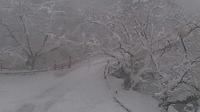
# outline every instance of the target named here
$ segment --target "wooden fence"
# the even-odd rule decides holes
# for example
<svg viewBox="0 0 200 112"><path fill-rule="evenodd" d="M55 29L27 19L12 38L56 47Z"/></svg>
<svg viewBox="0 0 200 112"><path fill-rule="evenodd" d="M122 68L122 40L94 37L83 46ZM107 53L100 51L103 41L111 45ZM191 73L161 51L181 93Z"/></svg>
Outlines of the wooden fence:
<svg viewBox="0 0 200 112"><path fill-rule="evenodd" d="M72 59L70 55L69 58L69 60L67 61L65 61L62 63L57 64L56 62L54 65L54 70L59 70L67 68L71 68L72 63Z"/></svg>
<svg viewBox="0 0 200 112"><path fill-rule="evenodd" d="M11 68L7 67L2 63L0 63L0 74L18 74L23 73L21 74L28 73L43 72L49 71L56 70L68 69L71 68L72 64L72 59L70 56L69 59L70 60L64 61L61 63L55 63L49 67L39 70L18 70L20 71L15 70L11 70Z"/></svg>
<svg viewBox="0 0 200 112"><path fill-rule="evenodd" d="M1 63L0 64L0 71L7 70L9 70L9 67L7 67Z"/></svg>

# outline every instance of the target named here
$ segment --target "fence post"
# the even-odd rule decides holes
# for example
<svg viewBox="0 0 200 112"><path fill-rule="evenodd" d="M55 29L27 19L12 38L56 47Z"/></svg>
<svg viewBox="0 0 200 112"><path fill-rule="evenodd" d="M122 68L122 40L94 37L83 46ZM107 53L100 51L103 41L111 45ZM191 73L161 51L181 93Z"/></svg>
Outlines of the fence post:
<svg viewBox="0 0 200 112"><path fill-rule="evenodd" d="M57 68L56 62L54 65L54 70L58 69Z"/></svg>
<svg viewBox="0 0 200 112"><path fill-rule="evenodd" d="M3 70L3 65L4 64L0 63L0 68L2 72Z"/></svg>
<svg viewBox="0 0 200 112"><path fill-rule="evenodd" d="M61 64L61 69L63 70L65 68L65 64L63 64L65 63Z"/></svg>
<svg viewBox="0 0 200 112"><path fill-rule="evenodd" d="M72 57L70 55L69 58L68 68L71 68L72 61Z"/></svg>

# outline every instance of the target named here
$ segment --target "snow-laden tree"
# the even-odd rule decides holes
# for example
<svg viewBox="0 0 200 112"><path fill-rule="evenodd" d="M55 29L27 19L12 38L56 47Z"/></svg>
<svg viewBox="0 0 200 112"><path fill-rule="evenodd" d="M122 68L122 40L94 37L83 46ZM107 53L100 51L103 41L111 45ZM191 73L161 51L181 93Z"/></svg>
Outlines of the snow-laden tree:
<svg viewBox="0 0 200 112"><path fill-rule="evenodd" d="M48 29L49 29L49 25L51 21L50 19L52 19L46 14L48 13L43 12L37 9L39 8L34 6L27 1L20 0L18 1L11 1L10 3L12 7L10 7L10 10L6 12L8 16L2 17L0 23L1 27L5 29L7 35L12 38L15 43L16 46L20 48L23 53L24 54L21 54L26 56L26 66L30 68L30 69L34 69L35 67L36 62L39 57L43 55L58 49L59 45L59 43L55 42L55 40L52 36ZM56 40L56 41L60 41L58 40Z"/></svg>
<svg viewBox="0 0 200 112"><path fill-rule="evenodd" d="M185 15L183 9L178 6L174 1L170 0L153 0L133 2L132 0L128 0L119 2L115 7L117 12L112 15L109 24L113 31L120 39L118 48L114 49L114 51L107 51L105 54L114 58L117 62L112 66L113 70L114 71L110 74L116 77L124 79L124 84L125 88L132 88L135 90L140 91L144 93L149 93L153 95L157 92L156 96L161 102L162 109L167 111L169 106L174 106L175 109L182 102L185 108L188 103L192 103L191 100L195 101L193 105L195 109L197 107L196 102L199 98L199 85L197 79L198 75L199 63L198 65L199 59L198 44L196 43L200 40L196 38L199 33L198 31L199 27L198 21L189 19Z"/></svg>
<svg viewBox="0 0 200 112"><path fill-rule="evenodd" d="M41 59L52 57L47 55L54 55L55 58L63 58L56 56L51 52L58 52L65 41L70 40L71 37L75 37L73 32L75 32L77 26L81 23L83 18L76 10L72 9L71 5L69 1L47 1L45 0L38 3L30 0L19 0L15 1L11 0L9 1L3 1L1 2L7 4L7 6L1 6L1 17L0 26L2 33L1 32L2 39L8 40L8 45L16 47L21 50L19 54L25 57L25 63L28 68L33 69L35 68L39 61L42 62ZM70 45L66 41L65 45L71 48ZM69 52L77 52L72 50ZM79 42L74 42L77 43Z"/></svg>
<svg viewBox="0 0 200 112"><path fill-rule="evenodd" d="M130 76L134 82L134 86L140 80L140 76L144 71L158 72L158 66L156 61L160 54L156 52L158 49L164 47L163 43L174 39L173 35L169 35L174 32L173 31L176 22L172 23L170 19L174 19L175 13L179 14L178 12L179 10L170 5L171 2L159 0L159 1L152 0L143 2L143 1L134 2L131 0L127 1L123 1L119 2L117 12L112 15L109 23L109 27L111 27L113 32L120 38L119 45L117 49L120 53L126 57L122 58L129 58L128 62L120 62L123 63L127 63L130 65L124 65L129 67ZM173 11L173 13L169 14L170 11ZM149 66L143 66L147 64Z"/></svg>

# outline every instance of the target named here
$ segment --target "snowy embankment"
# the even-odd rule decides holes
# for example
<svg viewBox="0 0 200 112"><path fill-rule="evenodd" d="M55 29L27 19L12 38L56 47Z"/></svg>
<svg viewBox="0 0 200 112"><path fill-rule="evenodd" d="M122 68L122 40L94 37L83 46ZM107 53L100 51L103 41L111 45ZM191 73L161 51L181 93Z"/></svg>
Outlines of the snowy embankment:
<svg viewBox="0 0 200 112"><path fill-rule="evenodd" d="M119 84L114 85L116 88L109 89L108 85L105 80L103 76L103 71L105 63L105 59L98 59L98 60L80 64L82 66L78 66L70 71L65 71L49 72L32 75L27 75L23 76L19 75L17 76L13 76L0 75L0 112L127 112L112 98L115 96L122 103L133 112L159 112L159 109L157 107L157 102L153 98L149 97L133 92L128 92L121 89ZM116 90L119 92L117 94L113 93L112 90Z"/></svg>

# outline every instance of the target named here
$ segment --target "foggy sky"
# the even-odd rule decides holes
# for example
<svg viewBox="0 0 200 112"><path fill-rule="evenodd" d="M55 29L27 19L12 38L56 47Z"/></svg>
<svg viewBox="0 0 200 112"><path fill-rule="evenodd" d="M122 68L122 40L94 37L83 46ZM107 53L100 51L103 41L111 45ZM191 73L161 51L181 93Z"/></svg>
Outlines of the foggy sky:
<svg viewBox="0 0 200 112"><path fill-rule="evenodd" d="M67 1L71 1L74 6L74 7L82 9L84 8L91 7L98 9L100 9L100 10L108 7L118 0L65 0ZM199 11L200 13L200 0L174 0L176 1L187 11L193 12L197 12ZM30 0L35 2L38 1L47 1L45 0Z"/></svg>
<svg viewBox="0 0 200 112"><path fill-rule="evenodd" d="M116 0L70 0L73 1L76 5L77 6L82 8L83 7L91 7L91 6L96 8L99 9L103 9L107 7L114 2L118 1ZM190 12L198 12L196 13L200 12L200 0L176 0L179 4L180 5L187 11Z"/></svg>
<svg viewBox="0 0 200 112"><path fill-rule="evenodd" d="M180 5L184 7L184 9L188 11L192 12L196 11L194 12L200 12L200 0L177 0L180 4Z"/></svg>

